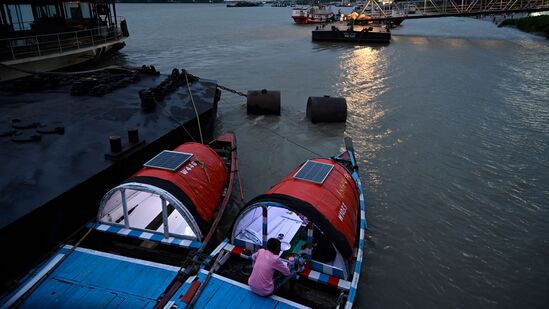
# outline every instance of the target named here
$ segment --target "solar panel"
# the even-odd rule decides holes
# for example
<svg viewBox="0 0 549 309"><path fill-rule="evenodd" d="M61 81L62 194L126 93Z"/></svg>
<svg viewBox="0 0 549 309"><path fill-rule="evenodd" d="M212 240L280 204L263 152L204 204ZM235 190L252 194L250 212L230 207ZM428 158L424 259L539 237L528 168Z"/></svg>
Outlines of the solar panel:
<svg viewBox="0 0 549 309"><path fill-rule="evenodd" d="M322 163L308 160L299 170L293 177L297 179L308 181L315 183L322 184L332 170L334 166L331 164Z"/></svg>
<svg viewBox="0 0 549 309"><path fill-rule="evenodd" d="M144 164L145 167L164 169L166 170L175 171L188 160L193 156L192 154L183 152L172 151L164 150L153 158Z"/></svg>

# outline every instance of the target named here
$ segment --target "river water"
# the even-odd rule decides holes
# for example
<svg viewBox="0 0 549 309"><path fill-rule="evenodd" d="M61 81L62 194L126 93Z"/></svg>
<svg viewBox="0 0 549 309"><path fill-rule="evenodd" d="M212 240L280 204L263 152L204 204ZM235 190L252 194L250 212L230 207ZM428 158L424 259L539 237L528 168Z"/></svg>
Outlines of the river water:
<svg viewBox="0 0 549 309"><path fill-rule="evenodd" d="M343 136L352 136L358 156L366 197L368 224L366 257L358 293L357 307L364 308L545 308L549 307L549 41L514 29L497 27L490 22L469 18L444 18L405 21L400 28L394 30L390 45L366 46L311 42L311 27L292 24L290 8L228 8L223 4L118 4L116 10L128 20L130 37L118 60L123 65L153 65L163 73L169 73L174 67L187 69L190 73L240 91L267 89L281 91L282 116L246 116L245 98L224 91L220 102L218 132L234 130L238 137L245 201L263 192L307 158L336 154L343 145ZM349 109L347 124L312 124L305 117L307 97L324 95L346 97Z"/></svg>

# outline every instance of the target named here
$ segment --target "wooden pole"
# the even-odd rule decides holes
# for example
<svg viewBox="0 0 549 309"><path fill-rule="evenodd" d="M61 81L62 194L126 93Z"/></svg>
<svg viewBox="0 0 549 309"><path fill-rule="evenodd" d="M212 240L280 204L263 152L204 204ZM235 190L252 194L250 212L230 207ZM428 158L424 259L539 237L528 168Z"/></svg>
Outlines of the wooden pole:
<svg viewBox="0 0 549 309"><path fill-rule="evenodd" d="M202 283L201 283L196 292L191 299L187 307L188 309L193 308L193 307L195 303L198 299L199 298L202 291L204 289L215 270L218 264L225 255L226 255L227 251L223 250L218 254L218 255L214 263L210 269L206 277Z"/></svg>

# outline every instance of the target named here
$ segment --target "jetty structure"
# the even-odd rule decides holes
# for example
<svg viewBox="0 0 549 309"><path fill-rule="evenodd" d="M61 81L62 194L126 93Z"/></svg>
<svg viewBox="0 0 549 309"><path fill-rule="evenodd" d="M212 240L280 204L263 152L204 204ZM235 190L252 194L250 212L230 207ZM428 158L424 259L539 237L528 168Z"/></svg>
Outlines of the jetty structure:
<svg viewBox="0 0 549 309"><path fill-rule="evenodd" d="M116 14L115 0L47 0L43 1L23 0L5 0L0 7L0 82L11 80L21 77L31 75L35 72L41 72L62 69L101 58L124 47L126 39L129 35L127 23L124 18Z"/></svg>
<svg viewBox="0 0 549 309"><path fill-rule="evenodd" d="M467 16L498 15L517 13L528 13L549 11L549 3L545 0L518 1L514 0L488 1L463 1L445 0L423 1L393 1L389 2L381 0L367 0L361 5L354 9L360 15L367 15L367 18L358 20L359 22L370 23L389 22L394 25L398 25L407 19L414 19Z"/></svg>
<svg viewBox="0 0 549 309"><path fill-rule="evenodd" d="M9 289L16 278L38 262L57 245L95 216L102 196L111 188L128 178L153 156L166 149L173 149L182 143L193 140L206 143L212 139L217 115L217 105L221 95L216 81L196 78L183 70L174 69L171 74L160 74L152 65L136 69L112 68L74 75L70 74L49 73L20 79L0 84L0 157L2 161L0 184L0 241L5 249L0 273L3 291Z"/></svg>

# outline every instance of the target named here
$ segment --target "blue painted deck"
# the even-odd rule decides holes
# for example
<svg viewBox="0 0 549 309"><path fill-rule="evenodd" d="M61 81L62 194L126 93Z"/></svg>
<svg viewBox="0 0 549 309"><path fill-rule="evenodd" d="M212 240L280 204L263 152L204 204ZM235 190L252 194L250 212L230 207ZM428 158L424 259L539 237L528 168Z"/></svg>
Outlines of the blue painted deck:
<svg viewBox="0 0 549 309"><path fill-rule="evenodd" d="M90 250L78 248L65 259L59 265L33 292L21 305L22 308L151 308L155 305L158 298L177 274L178 268L171 266L118 256ZM57 254L62 254L67 249L63 249Z"/></svg>
<svg viewBox="0 0 549 309"><path fill-rule="evenodd" d="M213 274L210 278L206 286L202 291L194 306L196 308L275 308L279 309L286 308L308 308L304 306L277 296L263 297L255 294L250 290L248 286L243 284L221 276L217 274ZM188 305L181 301L189 288L195 276L193 276L183 284L170 300L170 304L174 304L179 308L186 308ZM198 280L203 281L207 275L206 271L202 270L198 275Z"/></svg>

